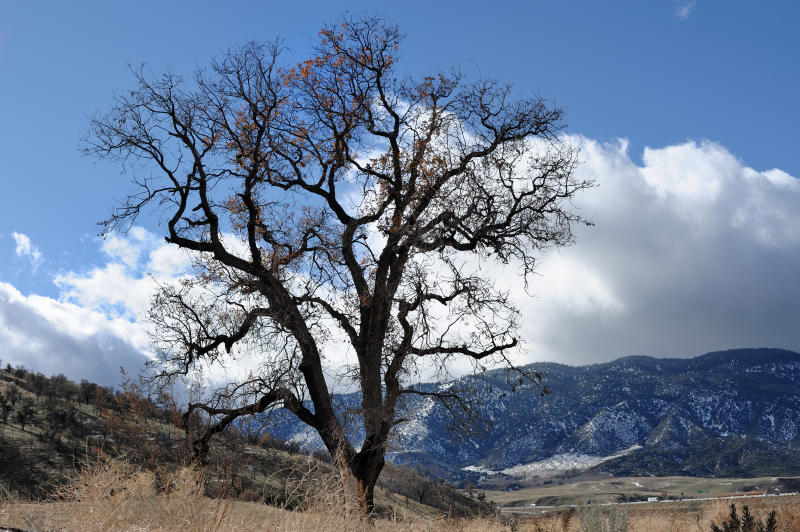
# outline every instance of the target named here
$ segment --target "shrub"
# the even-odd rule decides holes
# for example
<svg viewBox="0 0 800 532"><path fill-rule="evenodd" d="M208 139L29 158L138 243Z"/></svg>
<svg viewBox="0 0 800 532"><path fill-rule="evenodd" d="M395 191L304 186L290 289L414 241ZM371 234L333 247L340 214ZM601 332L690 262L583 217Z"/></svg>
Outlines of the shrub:
<svg viewBox="0 0 800 532"><path fill-rule="evenodd" d="M723 520L719 526L712 521L711 528L712 532L777 532L776 512L773 510L767 518L766 522L763 523L752 515L747 505L743 505L741 519L739 516L735 504L731 504L729 516L727 520Z"/></svg>

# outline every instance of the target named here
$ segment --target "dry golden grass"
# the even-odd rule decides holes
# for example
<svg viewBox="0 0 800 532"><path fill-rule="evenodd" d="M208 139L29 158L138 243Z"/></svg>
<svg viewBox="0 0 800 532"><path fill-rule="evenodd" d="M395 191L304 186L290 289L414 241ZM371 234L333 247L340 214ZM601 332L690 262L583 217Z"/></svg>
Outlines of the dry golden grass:
<svg viewBox="0 0 800 532"><path fill-rule="evenodd" d="M52 502L32 503L7 499L0 501L0 525L40 531L57 530L95 532L112 530L135 531L179 530L184 531L332 531L386 530L474 532L503 530L502 525L491 519L446 519L442 517L419 517L398 512L392 517L379 518L369 523L354 515L347 515L343 498L335 478L316 476L318 471L311 471L290 488L305 500L300 511L288 511L263 504L207 498L202 473L190 468L181 468L174 472L162 471L158 473L135 468L126 463L101 456L54 494Z"/></svg>
<svg viewBox="0 0 800 532"><path fill-rule="evenodd" d="M0 501L0 525L40 531L55 530L96 532L103 531L156 531L160 530L203 531L345 531L376 530L468 532L487 532L510 530L538 532L579 532L599 530L586 525L593 519L609 520L608 512L628 511L628 531L665 532L708 532L713 520L719 523L727 516L730 501L689 502L633 506L624 510L617 506L580 510L567 519L564 514L533 519L527 518L501 521L494 518L448 519L442 516L422 516L404 512L399 504L396 513L366 522L357 516L346 512L342 492L335 478L310 468L291 488L304 501L297 511L289 511L259 503L242 502L224 498L212 499L205 496L206 488L201 473L191 468L154 472L136 468L126 463L101 456L54 494L51 502L35 503L6 499ZM800 496L736 500L737 507L747 504L755 515L763 519L774 508L781 532L800 532Z"/></svg>
<svg viewBox="0 0 800 532"><path fill-rule="evenodd" d="M420 518L402 519L380 518L370 524L358 518L349 517L338 511L287 511L262 504L212 500L207 498L192 500L188 513L180 513L187 509L187 501L177 502L173 500L158 500L156 505L143 505L141 513L128 513L112 504L79 504L71 503L5 504L0 511L0 521L3 525L43 531L58 530L95 532L112 530L137 531L155 531L164 530L201 531L359 531L367 529L379 531L402 531L490 532L510 529L491 519L472 519Z"/></svg>

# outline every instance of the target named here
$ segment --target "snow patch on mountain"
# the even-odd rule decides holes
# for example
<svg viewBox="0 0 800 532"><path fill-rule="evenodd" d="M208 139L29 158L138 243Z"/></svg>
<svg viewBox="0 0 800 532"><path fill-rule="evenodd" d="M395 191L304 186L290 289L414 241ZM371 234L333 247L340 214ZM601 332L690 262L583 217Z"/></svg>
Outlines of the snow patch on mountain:
<svg viewBox="0 0 800 532"><path fill-rule="evenodd" d="M624 456L642 448L640 445L636 444L618 453L608 456L598 456L574 453L566 453L558 454L546 459L507 468L500 471L493 471L482 466L468 466L461 469L467 471L488 474L494 474L501 473L516 478L542 477L551 476L570 470L585 470L612 459Z"/></svg>
<svg viewBox="0 0 800 532"><path fill-rule="evenodd" d="M577 435L583 443L584 450L595 453L617 449L623 446L630 446L646 438L653 428L644 417L631 409L627 402L622 402L601 411L590 420L578 431Z"/></svg>
<svg viewBox="0 0 800 532"><path fill-rule="evenodd" d="M303 450L313 450L324 447L324 445L317 431L309 426L303 426L303 428L291 436L288 441L293 443L297 443Z"/></svg>
<svg viewBox="0 0 800 532"><path fill-rule="evenodd" d="M429 435L429 429L427 419L434 408L435 404L435 400L431 397L425 397L416 408L410 420L403 423L398 426L397 431L398 436L402 439L410 441L418 441Z"/></svg>

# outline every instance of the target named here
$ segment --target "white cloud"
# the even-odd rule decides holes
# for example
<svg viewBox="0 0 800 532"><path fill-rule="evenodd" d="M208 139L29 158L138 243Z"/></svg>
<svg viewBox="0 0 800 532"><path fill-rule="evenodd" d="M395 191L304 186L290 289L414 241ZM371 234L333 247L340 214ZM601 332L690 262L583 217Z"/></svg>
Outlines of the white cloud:
<svg viewBox="0 0 800 532"><path fill-rule="evenodd" d="M111 319L102 313L73 304L35 295L25 296L9 284L0 282L0 350L3 354L3 362L48 374L62 373L75 380L85 378L105 385L118 383L120 379L119 367L124 367L129 371L138 371L144 363L147 340L142 330L133 323L123 319Z"/></svg>
<svg viewBox="0 0 800 532"><path fill-rule="evenodd" d="M141 227L133 227L126 235L111 235L102 241L101 248L110 260L102 267L95 267L83 272L69 272L58 274L53 280L60 289L62 298L90 309L101 310L109 316L121 316L140 321L145 319L151 299L159 283L169 282L186 272L190 265L189 255L177 247L165 242L152 233ZM143 254L146 258L139 260Z"/></svg>
<svg viewBox="0 0 800 532"><path fill-rule="evenodd" d="M41 253L37 247L33 245L29 237L22 233L12 232L12 236L16 242L15 253L18 257L29 259L33 267L37 268L41 261Z"/></svg>
<svg viewBox="0 0 800 532"><path fill-rule="evenodd" d="M180 275L188 270L190 266L190 259L187 253L172 245L162 245L153 250L149 255L149 261L145 269L157 278L168 278Z"/></svg>
<svg viewBox="0 0 800 532"><path fill-rule="evenodd" d="M604 360L631 354L691 356L715 349L743 346L777 346L800 350L800 333L795 325L800 314L800 283L796 282L800 264L800 190L798 180L779 170L760 172L746 166L723 147L711 142L690 142L658 149L645 148L642 167L633 162L627 152L627 143L603 144L579 136L572 140L581 147L583 164L578 173L596 179L598 187L583 194L575 203L597 226L577 230L577 245L546 255L531 288L536 298L518 297L528 342L536 359L581 363Z"/></svg>
<svg viewBox="0 0 800 532"><path fill-rule="evenodd" d="M130 239L122 238L116 235L112 235L103 240L102 246L102 250L110 257L118 260L129 268L135 268L142 250L139 246L135 245Z"/></svg>
<svg viewBox="0 0 800 532"><path fill-rule="evenodd" d="M535 294L537 300L546 301L577 314L612 313L618 313L624 311L624 303L620 300L606 280L596 273L589 264L583 264L561 253L551 253L538 269L540 276L536 278L542 281L541 285Z"/></svg>
<svg viewBox="0 0 800 532"><path fill-rule="evenodd" d="M683 2L678 8L675 13L677 18L681 20L687 20L689 17L692 10L696 4L696 0L688 0L690 1Z"/></svg>
<svg viewBox="0 0 800 532"><path fill-rule="evenodd" d="M58 299L34 295L25 296L10 284L0 282L0 348L5 362L24 365L32 370L47 373L64 373L73 379L88 378L104 384L119 383L119 366L134 374L141 370L150 350L145 320L151 298L159 282L171 282L185 272L189 265L188 255L142 228L135 227L125 235L113 235L99 244L109 260L104 266L95 267L83 272L68 271L56 275L53 280L61 292ZM38 252L25 235L14 233L19 256L28 256Z"/></svg>
<svg viewBox="0 0 800 532"><path fill-rule="evenodd" d="M723 182L730 173L739 169L740 163L721 146L708 142L704 142L699 145L695 143L688 143L659 149L645 148L643 156L644 165L641 169L641 173L647 185L662 198L677 206L689 205L694 206L699 203L714 203L720 194Z"/></svg>
<svg viewBox="0 0 800 532"><path fill-rule="evenodd" d="M62 290L62 296L66 299L87 308L101 310L110 315L127 316L134 319L143 319L149 306L150 299L156 287L155 280L145 276L135 276L128 272L123 264L117 263L109 263L101 268L94 268L88 272L80 274L73 272L58 275L54 280L55 284Z"/></svg>

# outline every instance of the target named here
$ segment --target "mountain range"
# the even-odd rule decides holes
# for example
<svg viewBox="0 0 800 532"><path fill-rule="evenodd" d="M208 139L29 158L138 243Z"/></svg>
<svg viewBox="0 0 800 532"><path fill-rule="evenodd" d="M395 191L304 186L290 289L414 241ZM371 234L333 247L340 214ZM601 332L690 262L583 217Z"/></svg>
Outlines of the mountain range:
<svg viewBox="0 0 800 532"><path fill-rule="evenodd" d="M471 390L480 435L456 437L450 427L465 423L452 418L446 405L429 395L412 395L405 405L401 416L410 420L399 425L390 458L397 462L412 462L451 479L502 475L514 478L545 477L570 471L592 470L627 476L657 475L726 476L800 475L800 353L779 349L760 348L719 351L688 359L637 356L621 358L608 363L576 366L541 362L522 368L542 374L550 393L543 395L541 385L511 377L507 372L491 371L445 382L421 384L416 388L426 393L445 392L459 388ZM272 434L311 449L322 445L315 432L286 414L273 417ZM360 400L356 393L336 397L344 406L356 411Z"/></svg>

